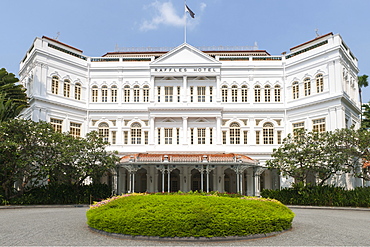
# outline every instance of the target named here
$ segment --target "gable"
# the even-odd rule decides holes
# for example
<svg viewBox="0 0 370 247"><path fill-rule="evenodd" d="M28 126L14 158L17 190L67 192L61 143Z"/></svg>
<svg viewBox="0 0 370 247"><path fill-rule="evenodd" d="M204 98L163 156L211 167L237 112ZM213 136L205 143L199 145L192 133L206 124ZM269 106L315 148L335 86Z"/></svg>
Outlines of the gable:
<svg viewBox="0 0 370 247"><path fill-rule="evenodd" d="M188 44L184 43L184 44L180 46L165 54L151 63L151 65L167 65L172 64L170 65L183 64L203 64L216 65L221 63L212 57L193 47Z"/></svg>

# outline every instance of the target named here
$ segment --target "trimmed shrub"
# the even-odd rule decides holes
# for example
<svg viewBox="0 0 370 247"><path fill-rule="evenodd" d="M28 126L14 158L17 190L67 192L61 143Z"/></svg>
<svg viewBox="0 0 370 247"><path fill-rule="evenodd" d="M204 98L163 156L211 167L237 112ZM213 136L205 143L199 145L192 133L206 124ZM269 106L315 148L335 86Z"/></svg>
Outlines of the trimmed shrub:
<svg viewBox="0 0 370 247"><path fill-rule="evenodd" d="M285 230L290 228L294 215L292 211L278 201L273 200L243 197L243 198L220 197L215 195L207 196L197 194L175 195L134 195L130 194L108 199L104 202L94 204L87 213L88 225L93 228L107 232L134 235L168 237L209 237L242 236L280 231Z"/></svg>
<svg viewBox="0 0 370 247"><path fill-rule="evenodd" d="M299 184L295 184L292 188L286 188L279 190L263 190L261 193L262 196L268 198L272 198L280 201L285 204L292 205L300 205L321 206L366 207L370 207L370 187L357 187L352 190L346 190L345 188L328 185L322 186L304 186Z"/></svg>

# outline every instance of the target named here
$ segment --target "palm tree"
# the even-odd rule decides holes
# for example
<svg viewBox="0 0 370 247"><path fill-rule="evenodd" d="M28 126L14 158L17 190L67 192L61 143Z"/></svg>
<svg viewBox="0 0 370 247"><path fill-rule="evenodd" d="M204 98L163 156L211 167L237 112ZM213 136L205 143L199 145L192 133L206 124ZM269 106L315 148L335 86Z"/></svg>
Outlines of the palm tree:
<svg viewBox="0 0 370 247"><path fill-rule="evenodd" d="M0 122L5 121L9 119L14 118L19 115L22 110L28 106L28 100L26 92L25 94L26 89L20 84L15 84L19 81L13 73L8 73L4 67L0 71Z"/></svg>
<svg viewBox="0 0 370 247"><path fill-rule="evenodd" d="M360 88L364 87L367 87L368 85L368 80L367 82L368 76L369 75L365 75L365 74L361 76L358 76L358 84L359 88L360 102L362 106L362 89Z"/></svg>

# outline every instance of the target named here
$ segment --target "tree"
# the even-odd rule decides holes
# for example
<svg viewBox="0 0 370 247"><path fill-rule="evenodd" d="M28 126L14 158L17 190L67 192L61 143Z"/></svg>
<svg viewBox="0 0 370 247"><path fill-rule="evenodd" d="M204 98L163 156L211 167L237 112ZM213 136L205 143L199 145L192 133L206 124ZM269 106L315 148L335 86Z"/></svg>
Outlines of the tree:
<svg viewBox="0 0 370 247"><path fill-rule="evenodd" d="M326 181L332 177L332 175L339 173L347 173L351 172L354 176L368 180L370 179L366 169L361 169L363 159L370 160L369 147L370 149L370 132L368 131L349 129L338 129L338 130L319 133L300 130L293 135L289 135L284 139L283 144L278 149L274 149L271 160L267 162L267 167L278 169L284 175L293 177L300 182L307 182L307 179L310 174L314 175L319 185L324 185Z"/></svg>
<svg viewBox="0 0 370 247"><path fill-rule="evenodd" d="M363 110L361 123L361 127L362 129L366 129L369 130L370 128L370 102L367 104L363 104L362 106Z"/></svg>
<svg viewBox="0 0 370 247"><path fill-rule="evenodd" d="M13 118L19 115L22 110L28 106L28 100L27 96L25 92L25 88L20 84L15 84L19 81L13 73L8 73L4 67L0 71L0 122L8 120Z"/></svg>

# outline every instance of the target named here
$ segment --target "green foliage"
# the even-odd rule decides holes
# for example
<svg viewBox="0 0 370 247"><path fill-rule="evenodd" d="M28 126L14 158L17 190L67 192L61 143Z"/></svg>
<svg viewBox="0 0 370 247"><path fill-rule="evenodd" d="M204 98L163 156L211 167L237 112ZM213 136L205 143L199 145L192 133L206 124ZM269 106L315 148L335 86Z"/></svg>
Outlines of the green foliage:
<svg viewBox="0 0 370 247"><path fill-rule="evenodd" d="M285 204L294 205L324 206L332 206L355 207L370 207L370 187L357 187L352 190L345 190L344 188L326 185L324 186L305 186L301 183L297 183L291 188L285 188L281 190L263 190L261 193L262 196L268 198L272 198L280 201Z"/></svg>
<svg viewBox="0 0 370 247"><path fill-rule="evenodd" d="M14 118L19 115L22 110L28 106L28 100L27 96L25 92L25 88L20 84L16 84L19 80L15 76L15 75L6 71L3 67L0 71L0 122L9 120Z"/></svg>
<svg viewBox="0 0 370 247"><path fill-rule="evenodd" d="M153 195L123 196L104 205L99 207L90 209L87 213L88 225L93 228L109 232L134 235L170 237L203 237L244 236L254 234L267 233L289 229L291 225L294 215L292 211L277 201L250 200L247 198L238 198L211 196L206 196L195 193L183 195Z"/></svg>
<svg viewBox="0 0 370 247"><path fill-rule="evenodd" d="M357 177L366 179L370 179L369 175L361 169L362 158L368 159L370 144L370 132L368 131L349 129L339 129L332 132L308 132L304 130L300 130L294 133L294 135L289 134L284 140L282 145L278 149L274 149L271 160L266 161L267 166L272 169L277 169L285 176L290 176L295 178L297 182L306 182L309 175L314 176L318 182L319 185L323 185L333 174L340 173L347 173L352 172Z"/></svg>
<svg viewBox="0 0 370 247"><path fill-rule="evenodd" d="M364 104L362 105L363 109L363 115L361 123L361 128L367 130L369 130L370 128L370 104Z"/></svg>
<svg viewBox="0 0 370 247"><path fill-rule="evenodd" d="M89 133L86 138L74 138L66 133L61 133L55 132L51 125L45 122L34 122L29 120L17 119L12 119L0 124L0 183L4 197L7 200L20 196L27 191L47 183L50 185L71 185L77 188L82 185L85 178L90 177L93 181L98 183L101 176L106 172L115 167L116 162L120 159L114 153L108 152L104 149L108 144L101 139L96 132ZM13 186L17 182L17 191Z"/></svg>
<svg viewBox="0 0 370 247"><path fill-rule="evenodd" d="M95 200L100 200L110 195L111 191L110 187L105 184L96 184L84 185L76 187L70 184L58 184L60 185L44 186L36 187L26 192L22 196L11 199L8 203L11 204L21 205L44 204L89 204ZM1 201L1 195L0 197L0 203Z"/></svg>

